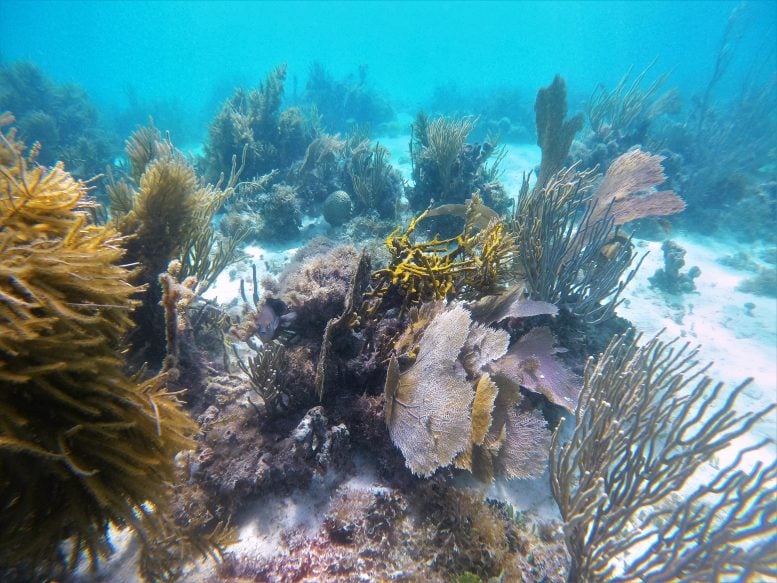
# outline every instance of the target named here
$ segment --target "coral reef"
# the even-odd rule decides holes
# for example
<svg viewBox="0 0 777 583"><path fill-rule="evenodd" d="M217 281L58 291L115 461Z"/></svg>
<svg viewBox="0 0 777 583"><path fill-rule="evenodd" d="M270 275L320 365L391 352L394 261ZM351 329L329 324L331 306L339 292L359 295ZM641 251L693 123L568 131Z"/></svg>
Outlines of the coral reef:
<svg viewBox="0 0 777 583"><path fill-rule="evenodd" d="M465 114L478 118L479 122L472 132L471 137L479 141L487 141L497 135L501 141L513 143L530 143L535 138L533 113L528 105L523 90L513 86L463 88L453 83L446 83L435 88L425 110L440 115L451 116Z"/></svg>
<svg viewBox="0 0 777 583"><path fill-rule="evenodd" d="M536 477L544 472L550 438L543 416L521 404L520 386L545 394L551 402L561 402L568 410L575 407L577 394L574 376L553 358L554 349L547 329L539 329L528 334L507 353L509 335L503 330L497 330L473 323L467 310L460 306L444 309L440 305L421 308L415 323L397 341L395 346L400 357L413 363L401 374L399 360L395 355L390 358L385 385L385 418L392 441L402 452L408 467L414 474L428 477L438 469L454 463L457 468L469 470L482 481L489 482L497 475L512 478ZM515 376L514 369L530 371L535 375Z"/></svg>
<svg viewBox="0 0 777 583"><path fill-rule="evenodd" d="M353 206L352 201L348 193L342 190L338 190L333 192L325 199L322 211L324 219L332 226L337 227L342 225L350 219Z"/></svg>
<svg viewBox="0 0 777 583"><path fill-rule="evenodd" d="M355 215L376 214L383 218L394 218L404 187L401 175L388 161L388 151L378 143L371 145L366 133L354 130L342 139L337 136L322 134L309 145L303 159L292 167L289 178L295 185L300 193L301 204L310 215L319 212L327 197L335 191L343 191L350 197Z"/></svg>
<svg viewBox="0 0 777 583"><path fill-rule="evenodd" d="M50 79L34 64L26 61L0 65L0 112L9 111L15 116L18 138L30 145L36 142L41 144L37 160L42 164L52 166L59 161L63 162L70 173L81 179L88 179L102 172L112 161L119 146L120 141L107 132L101 121L97 110L83 89L73 84L60 85Z"/></svg>
<svg viewBox="0 0 777 583"><path fill-rule="evenodd" d="M662 245L664 260L664 267L657 270L649 280L651 285L669 294L675 295L693 292L695 288L694 280L702 273L698 267L691 267L686 273L679 273L685 263L685 258L686 251L678 244L671 240L667 240Z"/></svg>
<svg viewBox="0 0 777 583"><path fill-rule="evenodd" d="M284 537L284 550L266 558L253 558L228 555L217 573L218 580L227 582L279 580L362 582L367 572L373 580L424 580L432 582L459 581L467 574L475 580L543 581L561 583L568 558L559 537L554 534L539 536L540 525L530 525L518 520L511 507L483 500L478 493L456 489L437 480L406 489L373 488L365 490L340 487L327 507L323 524L313 533L288 532Z"/></svg>
<svg viewBox="0 0 777 583"><path fill-rule="evenodd" d="M565 120L567 114L566 93L566 84L561 76L557 74L550 86L539 89L535 103L535 111L536 125L538 137L537 144L542 150L541 166L537 178L535 189L542 189L551 177L562 169L566 161L572 141L575 135L583 126L583 114L578 114L569 120Z"/></svg>
<svg viewBox="0 0 777 583"><path fill-rule="evenodd" d="M82 553L93 563L110 554L108 523L130 526L142 541L146 571L173 569L154 560L155 546L177 538L178 531L170 514L169 486L174 476L173 456L193 445L189 437L195 426L181 408L175 394L166 392L166 374L143 381L126 375L122 355L124 335L133 327L129 314L136 305L139 288L129 283L134 274L127 266L120 233L114 227L89 224L87 188L58 166L49 169L22 158L20 147L7 132L0 140L0 187L4 193L0 213L0 373L4 388L0 405L0 470L5 504L0 532L0 565L25 572L27 580L47 578L47 571L63 564L71 571ZM67 559L60 558L60 545L67 539L70 543Z"/></svg>
<svg viewBox="0 0 777 583"><path fill-rule="evenodd" d="M250 206L253 221L252 230L257 238L264 241L283 242L295 239L299 236L302 218L295 187L275 183L270 190L260 194ZM244 212L237 207L231 211Z"/></svg>
<svg viewBox="0 0 777 583"><path fill-rule="evenodd" d="M376 127L391 121L395 115L391 105L371 88L367 82L367 66L363 65L359 67L356 75L350 75L341 80L334 79L322 64L317 62L311 66L306 84L304 98L307 103L315 107L326 130L333 133L350 131L356 126L367 126Z"/></svg>
<svg viewBox="0 0 777 583"><path fill-rule="evenodd" d="M735 460L718 465L715 474L690 491L677 491L691 476L776 408L774 404L758 412L737 413L737 400L748 385L747 381L724 395L722 382L714 385L695 359L697 351L655 338L639 347L638 340L615 339L596 362L589 362L575 418L576 426L570 442L562 444L559 431L554 435L551 453L551 487L565 522L564 533L572 560L568 581L634 580L672 581L680 577L693 580L716 580L722 578L768 577L775 569L774 541L777 465L757 462L749 471L740 466L746 453L761 449L767 441L737 449Z"/></svg>
<svg viewBox="0 0 777 583"><path fill-rule="evenodd" d="M110 186L112 222L127 237L127 259L140 265L133 278L133 284L145 286L142 297L142 306L132 314L137 327L131 331L130 339L136 361L158 367L167 349L164 333L163 313L159 306L163 291L158 284L158 275L166 271L171 260L181 260L177 275L181 281L193 275L197 279L193 290L197 296L205 291L222 270L234 260L244 233L239 232L221 241L212 226L213 218L233 192L241 170L233 158L230 179L226 185L203 185L189 162L169 141L161 141L159 132L153 126L139 129L127 142L126 151L131 164L131 174Z"/></svg>
<svg viewBox="0 0 777 583"><path fill-rule="evenodd" d="M216 183L221 175L229 172L233 157L239 157L246 148L245 175L252 180L277 169L286 169L302 154L309 143L316 137L317 131L313 124L296 107L280 112L286 76L286 66L282 65L271 71L257 89L247 90L240 88L225 102L209 128L207 141L205 145L205 175L210 182Z"/></svg>
<svg viewBox="0 0 777 583"><path fill-rule="evenodd" d="M580 143L573 144L573 152L586 168L609 166L613 160L632 148L642 146L654 149L661 148L660 127L659 122L680 113L682 106L679 92L674 88L661 92L669 77L668 73L659 74L646 88L642 86L652 67L652 63L633 78L631 68L611 91L602 84L597 85L586 105L586 115L591 131L584 132Z"/></svg>
<svg viewBox="0 0 777 583"><path fill-rule="evenodd" d="M504 150L497 147L496 143L487 141L482 144L467 144L466 140L477 120L472 118L450 118L441 117L429 120L423 113L419 113L412 127L411 153L413 185L406 193L412 210L421 211L432 204L463 203L478 192L484 203L499 214L503 214L510 208L511 202L499 180L499 163L504 155ZM446 223L437 221L435 225L438 229Z"/></svg>
<svg viewBox="0 0 777 583"><path fill-rule="evenodd" d="M773 267L763 267L758 270L756 275L746 279L739 284L736 288L740 291L760 296L772 298L777 297L777 270Z"/></svg>
<svg viewBox="0 0 777 583"><path fill-rule="evenodd" d="M359 255L355 248L343 244L323 254L312 256L297 264L290 265L279 280L281 287L280 297L297 315L296 321L304 324L297 332L303 335L320 342L327 323L332 319L341 315L345 307L348 291L359 261Z"/></svg>
<svg viewBox="0 0 777 583"><path fill-rule="evenodd" d="M468 213L464 229L457 237L442 240L437 237L428 242L412 242L411 238L420 222L432 212L426 211L412 219L405 230L398 228L385 240L391 256L388 266L373 273L371 288L366 296L371 300L365 306L367 317L383 303L400 304L402 313L410 306L442 299L480 295L496 292L510 275L516 249L513 236L509 233L503 221L497 218L487 221L485 228L479 229L477 224L481 216L476 212ZM479 198L475 197L468 202L468 208L472 209L480 205Z"/></svg>
<svg viewBox="0 0 777 583"><path fill-rule="evenodd" d="M545 186L528 191L528 184L519 200L514 220L524 277L534 299L550 302L566 309L588 322L599 322L612 317L622 291L635 274L641 260L625 278L621 279L632 262L632 241L620 233L616 227L644 217L669 215L683 210L684 202L672 191L655 192L654 187L665 180L659 158L634 149L613 162L595 193L591 196L594 180L592 171L578 171L575 166L558 172L547 180Z"/></svg>

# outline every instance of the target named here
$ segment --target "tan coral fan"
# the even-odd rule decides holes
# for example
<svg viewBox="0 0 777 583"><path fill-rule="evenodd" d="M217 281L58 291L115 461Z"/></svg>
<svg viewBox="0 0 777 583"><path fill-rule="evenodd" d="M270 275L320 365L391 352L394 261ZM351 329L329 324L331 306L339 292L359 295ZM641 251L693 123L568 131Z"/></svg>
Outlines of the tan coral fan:
<svg viewBox="0 0 777 583"><path fill-rule="evenodd" d="M473 390L457 360L458 354L466 339L470 321L468 312L463 307L456 307L437 316L429 325L421 341L415 365L401 375L396 374L396 365L391 366L389 380L394 386L387 385L387 422L392 440L403 453L407 465L416 475L429 476L438 468L449 464L469 441L470 405L474 396Z"/></svg>

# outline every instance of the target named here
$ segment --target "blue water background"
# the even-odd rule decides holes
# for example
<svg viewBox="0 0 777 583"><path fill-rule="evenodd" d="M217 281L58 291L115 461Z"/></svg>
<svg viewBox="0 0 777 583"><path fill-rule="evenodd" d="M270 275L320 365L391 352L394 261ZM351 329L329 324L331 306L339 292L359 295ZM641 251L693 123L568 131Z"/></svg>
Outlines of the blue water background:
<svg viewBox="0 0 777 583"><path fill-rule="evenodd" d="M579 109L599 81L611 88L630 67L639 72L656 59L650 77L672 70L669 86L677 86L686 99L702 92L710 77L726 21L739 2L191 2L38 2L1 0L0 5L0 60L31 60L57 82L74 82L83 86L103 110L125 106L131 92L141 99L173 102L182 115L188 116L203 131L223 99L239 84L255 87L277 64L288 63L287 97L303 91L311 62L320 61L337 79L356 72L361 65L367 65L369 84L411 113L428 101L437 86L453 83L463 92L505 87L518 89L530 107L538 88L549 84L556 72L565 77L570 93L570 109ZM743 78L755 68L760 79L775 75L777 1L748 3L745 23L747 30L737 49L730 73L718 90L723 93L737 91Z"/></svg>

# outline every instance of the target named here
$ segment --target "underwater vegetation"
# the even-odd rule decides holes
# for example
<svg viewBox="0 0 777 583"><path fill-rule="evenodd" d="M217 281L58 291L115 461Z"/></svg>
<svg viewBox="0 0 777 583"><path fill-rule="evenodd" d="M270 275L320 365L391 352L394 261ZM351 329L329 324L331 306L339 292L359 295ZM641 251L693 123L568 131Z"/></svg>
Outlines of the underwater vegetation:
<svg viewBox="0 0 777 583"><path fill-rule="evenodd" d="M740 413L747 382L729 391L707 378L696 350L658 337L644 341L617 312L642 260L632 233L656 217L674 217L702 200L690 184L714 161L693 141L706 140L722 149L734 139L708 90L685 118L668 76L628 72L614 88L598 87L581 114L569 109L562 76L537 91L533 125L516 89L454 110L441 106L415 116L409 139L409 178L392 166L386 141L371 140L367 126L392 120L392 108L366 83L366 69L341 81L314 64L304 95L284 95L288 69L281 64L254 89L236 89L211 121L203 156L184 155L154 124L136 129L126 141L126 161L112 166L103 185L109 205L102 209L65 165L41 160L46 142L24 149L15 131L4 131L0 146L0 365L0 482L5 506L0 537L0 578L16 581L66 579L81 558L96 567L111 556L109 533L127 526L139 541L138 575L146 580L264 581L394 579L441 581L688 581L765 578L777 574L776 464L744 463L774 447L770 439L740 447L734 460L720 460L775 409ZM543 522L505 503L483 498L491 485L519 479L556 501L562 521ZM540 164L513 194L501 183L502 137L531 136L543 152ZM669 294L691 293L698 270L682 271L684 250L667 239L664 266L651 281ZM277 537L277 553L227 546L255 505ZM749 189L769 173L760 141L740 167L722 154L717 164L746 170L714 185ZM222 303L204 294L225 273L241 296ZM754 263L751 290L774 290L774 270ZM753 124L759 114L768 117L769 91L736 113ZM283 259L267 246L251 266L247 242L286 243ZM314 515L304 529L283 526L291 510ZM211 572L190 560L199 555L224 560ZM774 189L760 182L766 209Z"/></svg>
<svg viewBox="0 0 777 583"><path fill-rule="evenodd" d="M131 284L134 269L126 267L125 238L114 226L91 224L86 186L59 166L38 166L33 156L25 157L13 131L4 130L0 140L0 187L4 193L0 211L0 377L4 386L0 406L0 489L5 502L0 537L0 569L10 580L31 580L73 570L83 555L93 566L112 552L107 533L109 524L130 527L141 540L143 569L150 577L164 577L169 566L167 553L185 555L186 537L173 520L170 492L175 470L173 458L181 450L191 448L195 424L182 409L177 393L167 391L166 373L143 380L125 373L122 342L133 326L131 312L138 304L139 287ZM11 122L10 115L2 116L2 126Z"/></svg>
<svg viewBox="0 0 777 583"><path fill-rule="evenodd" d="M636 339L615 338L598 360L587 365L571 440L563 444L557 431L551 449L551 487L565 522L564 531L572 561L567 581L652 581L719 580L729 578L763 580L773 575L777 566L775 521L777 517L777 463L756 462L749 473L738 466L745 455L764 447L768 440L739 449L737 456L691 492L678 492L694 472L742 435L759 420L774 412L775 404L753 413L737 413L736 401L750 382L746 381L724 396L722 383L713 383L696 359L697 351L677 342L654 338L640 346Z"/></svg>
<svg viewBox="0 0 777 583"><path fill-rule="evenodd" d="M18 62L0 65L0 112L9 111L14 115L19 138L29 145L38 142L42 145L37 158L40 163L51 166L62 160L74 176L85 180L103 172L112 161L117 149L117 140L106 131L97 109L82 88L72 84L58 84L50 79L35 65L29 62Z"/></svg>
<svg viewBox="0 0 777 583"><path fill-rule="evenodd" d="M194 276L194 292L198 295L204 292L224 268L235 260L238 246L246 235L240 230L223 239L213 227L213 219L233 192L245 162L245 155L238 169L237 158L233 158L229 181L225 185L222 178L217 185L204 184L189 161L151 125L137 130L127 141L126 152L131 164L126 176L108 185L108 192L111 203L111 222L127 239L127 259L139 265L132 278L133 283L143 287L142 305L132 313L135 326L130 335L134 360L159 368L167 350L165 332L164 313L160 306L163 291L158 284L159 275L166 272L171 261L179 261L176 274L181 281Z"/></svg>
<svg viewBox="0 0 777 583"><path fill-rule="evenodd" d="M314 108L320 117L320 122L324 130L331 133L346 133L358 127L368 127L376 129L382 124L392 121L395 115L391 104L369 86L367 79L368 69L366 65L360 66L357 72L342 79L335 79L322 63L316 62L310 67L304 93L303 102L310 107Z"/></svg>

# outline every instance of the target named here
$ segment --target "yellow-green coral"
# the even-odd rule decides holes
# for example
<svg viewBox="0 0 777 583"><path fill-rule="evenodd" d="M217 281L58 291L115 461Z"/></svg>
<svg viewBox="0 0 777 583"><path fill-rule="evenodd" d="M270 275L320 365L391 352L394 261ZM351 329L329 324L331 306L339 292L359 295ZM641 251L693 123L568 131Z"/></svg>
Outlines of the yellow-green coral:
<svg viewBox="0 0 777 583"><path fill-rule="evenodd" d="M396 292L401 296L403 310L408 306L455 297L495 293L509 272L509 264L513 261L516 250L513 236L507 230L503 221L493 219L480 231L470 221L456 238L444 239L435 238L425 242L414 242L410 239L419 224L430 212L425 211L411 220L404 232L399 227L386 238L386 245L391 255L391 260L388 266L375 272L372 279L372 289L367 295L370 300L368 314L375 310L379 302L391 293Z"/></svg>
<svg viewBox="0 0 777 583"><path fill-rule="evenodd" d="M0 134L0 381L0 495L3 501L3 519L0 528L0 566L21 565L43 569L55 563L62 540L71 540L69 568L83 551L93 562L110 550L106 534L109 523L130 526L147 542L175 531L166 511L176 452L190 447L191 420L179 408L175 395L165 392L163 375L140 384L125 374L121 352L123 338L132 324L128 313L135 307L138 289L128 283L133 273L124 264L123 240L113 227L89 224L87 188L60 167L44 168L22 158L20 145L12 143L11 133Z"/></svg>

